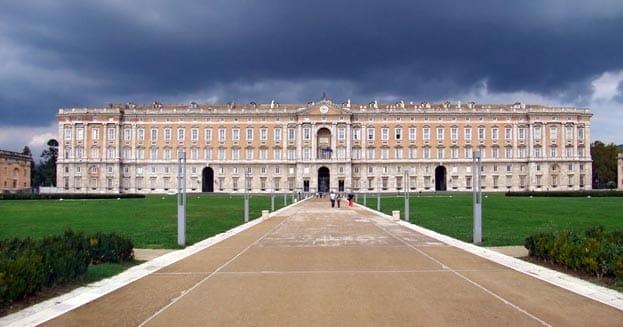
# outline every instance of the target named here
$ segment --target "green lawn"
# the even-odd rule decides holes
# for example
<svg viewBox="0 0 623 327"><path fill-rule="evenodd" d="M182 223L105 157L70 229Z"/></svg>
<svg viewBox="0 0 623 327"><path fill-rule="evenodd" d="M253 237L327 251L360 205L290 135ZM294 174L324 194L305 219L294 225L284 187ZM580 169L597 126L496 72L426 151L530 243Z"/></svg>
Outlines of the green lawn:
<svg viewBox="0 0 623 327"><path fill-rule="evenodd" d="M567 230L582 232L589 227L601 225L608 230L623 229L623 198L618 197L567 198L529 197L507 197L502 194L488 194L486 198L483 194L482 212L483 246L523 245L525 238L531 234L540 231ZM413 223L467 242L472 242L473 215L471 194L435 195L418 195L412 194L410 198L410 218ZM381 208L384 213L391 214L391 210L400 210L402 216L404 209L404 197L382 197ZM366 205L373 209L377 208L377 196L368 196ZM363 198L359 195L358 201L362 204Z"/></svg>
<svg viewBox="0 0 623 327"><path fill-rule="evenodd" d="M22 238L28 237L41 238L48 235L61 234L68 228L87 233L98 231L124 233L132 239L136 248L180 248L177 244L177 196L161 195L159 196L149 196L143 199L97 200L72 200L0 201L0 239L17 237ZM243 198L239 196L213 196L187 195L187 244L194 243L242 224L244 220ZM262 210L271 210L271 200L270 196L252 196L249 202L250 220L259 217ZM275 201L275 210L284 206L283 196L276 196ZM287 202L291 203L292 198L288 197Z"/></svg>

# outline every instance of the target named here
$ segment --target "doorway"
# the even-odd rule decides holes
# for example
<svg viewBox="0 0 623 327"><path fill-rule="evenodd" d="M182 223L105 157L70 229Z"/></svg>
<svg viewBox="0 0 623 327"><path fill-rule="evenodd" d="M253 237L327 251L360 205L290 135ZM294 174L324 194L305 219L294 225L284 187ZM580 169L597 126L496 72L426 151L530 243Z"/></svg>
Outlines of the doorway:
<svg viewBox="0 0 623 327"><path fill-rule="evenodd" d="M446 191L447 186L446 185L446 168L443 166L438 166L435 170L435 190L438 191Z"/></svg>
<svg viewBox="0 0 623 327"><path fill-rule="evenodd" d="M326 167L320 167L318 171L318 191L321 192L326 193L330 191L330 173L328 168Z"/></svg>
<svg viewBox="0 0 623 327"><path fill-rule="evenodd" d="M207 167L202 170L202 192L214 192L214 172L212 168L208 167Z"/></svg>

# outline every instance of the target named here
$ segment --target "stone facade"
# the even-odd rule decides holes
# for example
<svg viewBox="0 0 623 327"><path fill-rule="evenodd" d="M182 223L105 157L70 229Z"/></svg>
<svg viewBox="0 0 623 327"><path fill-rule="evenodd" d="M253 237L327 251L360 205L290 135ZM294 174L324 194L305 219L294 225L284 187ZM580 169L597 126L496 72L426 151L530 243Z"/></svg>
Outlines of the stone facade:
<svg viewBox="0 0 623 327"><path fill-rule="evenodd" d="M2 192L18 192L28 190L30 189L31 169L31 157L20 153L10 151L0 150L0 188Z"/></svg>
<svg viewBox="0 0 623 327"><path fill-rule="evenodd" d="M59 152L57 185L59 192L163 193L176 191L179 153L185 153L187 178L186 183L188 192L243 192L246 184L252 192L326 192L330 190L362 192L402 192L406 188L412 191L471 191L474 150L482 153L484 191L565 190L586 190L591 188L590 127L591 110L586 109L550 107L517 103L511 105L411 102L353 104L349 101L338 103L325 99L305 104L249 103L168 105L155 102L149 105L126 104L97 108L60 109L58 114Z"/></svg>

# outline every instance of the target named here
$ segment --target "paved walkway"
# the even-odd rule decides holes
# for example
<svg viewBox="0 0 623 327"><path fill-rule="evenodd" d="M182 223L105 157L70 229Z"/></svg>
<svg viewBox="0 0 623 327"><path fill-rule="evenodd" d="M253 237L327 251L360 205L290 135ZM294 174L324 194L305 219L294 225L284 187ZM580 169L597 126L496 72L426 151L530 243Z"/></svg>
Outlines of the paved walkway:
<svg viewBox="0 0 623 327"><path fill-rule="evenodd" d="M502 325L523 326L555 325L560 326L623 326L623 310L615 308L623 299L617 291L610 306L533 277L537 272L522 273L511 267L519 260L459 242L455 243L475 253L483 250L484 255L476 255L449 244L457 241L426 231L416 232L408 224L393 221L363 207L332 209L326 200L310 199L276 213L268 220L255 222L242 231L228 238L223 237L214 244L77 308L44 323L45 326L373 326L498 326ZM499 264L482 257L509 259L511 264Z"/></svg>

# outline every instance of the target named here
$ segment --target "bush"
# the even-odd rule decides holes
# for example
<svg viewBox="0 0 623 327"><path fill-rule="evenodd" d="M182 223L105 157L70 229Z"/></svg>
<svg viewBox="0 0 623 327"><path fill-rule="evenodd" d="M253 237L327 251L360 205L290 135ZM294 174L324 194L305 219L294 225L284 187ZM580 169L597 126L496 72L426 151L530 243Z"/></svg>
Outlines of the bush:
<svg viewBox="0 0 623 327"><path fill-rule="evenodd" d="M589 197L623 197L623 192L619 191L542 191L510 192L510 191L505 194L507 196L519 196L526 197L530 196L535 197Z"/></svg>
<svg viewBox="0 0 623 327"><path fill-rule="evenodd" d="M44 273L45 277L44 285L48 287L57 284L62 284L74 280L79 276L85 273L91 260L89 253L90 248L86 239L82 233L78 233L68 230L61 236L51 236L46 238L41 241L39 249L42 256Z"/></svg>
<svg viewBox="0 0 623 327"><path fill-rule="evenodd" d="M114 233L107 234L101 233L97 233L89 238L90 252L91 261L93 264L106 263L119 263L125 261L132 261L134 257L133 247L134 248L132 241L128 237Z"/></svg>
<svg viewBox="0 0 623 327"><path fill-rule="evenodd" d="M47 194L25 193L7 193L3 194L0 194L0 200L47 200L70 199L115 199L120 198L124 199L135 198L145 198L145 194L115 194L93 193L59 193Z"/></svg>
<svg viewBox="0 0 623 327"><path fill-rule="evenodd" d="M105 262L118 263L125 261L131 261L134 257L132 241L125 236L113 233L109 234L99 233L87 238L82 233L78 233L68 230L61 236L50 236L38 241L28 238L21 240L16 238L12 239L0 240L0 305L5 306L16 300L23 298L44 288L75 281L86 272L90 263L96 264Z"/></svg>
<svg viewBox="0 0 623 327"><path fill-rule="evenodd" d="M582 236L566 231L554 233L539 233L529 236L525 241L525 246L529 251L529 256L560 264L573 269L578 269L594 275L598 278L605 276L614 276L619 282L623 282L623 231L617 230L606 233L603 226L588 228Z"/></svg>

